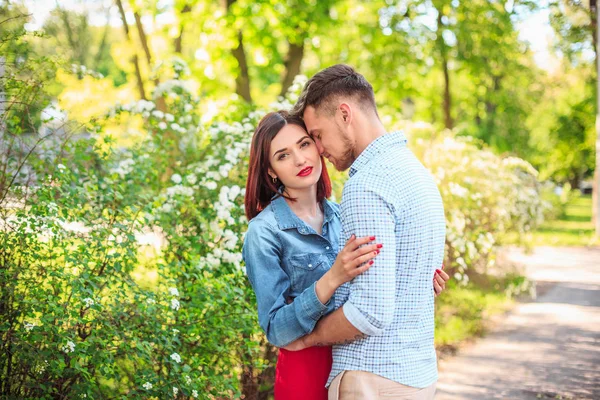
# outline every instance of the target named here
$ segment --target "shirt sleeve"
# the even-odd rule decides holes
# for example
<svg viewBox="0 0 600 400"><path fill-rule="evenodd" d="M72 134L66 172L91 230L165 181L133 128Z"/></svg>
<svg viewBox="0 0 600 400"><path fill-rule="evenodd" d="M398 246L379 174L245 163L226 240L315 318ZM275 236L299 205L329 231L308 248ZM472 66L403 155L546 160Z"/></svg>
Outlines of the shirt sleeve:
<svg viewBox="0 0 600 400"><path fill-rule="evenodd" d="M259 324L264 331L270 343L278 347L283 347L297 339L312 332L318 320L327 312L331 311L330 301L322 305L316 294L316 282L304 290L290 305L286 301L291 291L291 283L289 277L282 267L282 247L275 230L262 221L252 221L246 234L242 251L248 277L256 295L258 310Z"/></svg>
<svg viewBox="0 0 600 400"><path fill-rule="evenodd" d="M342 203L342 224L344 236L348 237L354 234L358 237L375 236L375 243L383 244L380 254L375 258L373 266L350 282L348 299L343 306L344 314L351 324L365 334L374 336L382 334L386 327L390 325L394 317L397 260L396 251L395 219L392 205L385 201L375 190L360 182L348 182L344 192L344 197Z"/></svg>

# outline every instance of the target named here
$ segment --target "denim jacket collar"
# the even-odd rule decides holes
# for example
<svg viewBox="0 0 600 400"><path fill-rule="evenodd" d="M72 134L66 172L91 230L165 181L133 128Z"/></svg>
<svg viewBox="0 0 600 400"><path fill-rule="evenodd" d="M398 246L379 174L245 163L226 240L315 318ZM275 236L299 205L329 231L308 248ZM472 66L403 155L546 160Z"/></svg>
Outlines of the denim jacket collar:
<svg viewBox="0 0 600 400"><path fill-rule="evenodd" d="M291 210L284 197L280 195L277 195L272 198L271 204L275 218L277 221L279 228L283 230L295 228L301 230L305 228L308 225L303 221ZM337 212L327 199L323 199L324 219L324 224L330 222Z"/></svg>

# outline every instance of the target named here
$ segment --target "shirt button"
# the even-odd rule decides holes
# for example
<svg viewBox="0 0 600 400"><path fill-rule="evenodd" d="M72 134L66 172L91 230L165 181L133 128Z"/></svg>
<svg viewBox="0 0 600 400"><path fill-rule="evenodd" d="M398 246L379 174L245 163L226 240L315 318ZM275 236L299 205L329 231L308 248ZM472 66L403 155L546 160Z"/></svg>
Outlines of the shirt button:
<svg viewBox="0 0 600 400"><path fill-rule="evenodd" d="M312 268L312 264L309 264L308 267L311 268Z"/></svg>
<svg viewBox="0 0 600 400"><path fill-rule="evenodd" d="M331 248L328 246L327 245L326 250L329 250Z"/></svg>

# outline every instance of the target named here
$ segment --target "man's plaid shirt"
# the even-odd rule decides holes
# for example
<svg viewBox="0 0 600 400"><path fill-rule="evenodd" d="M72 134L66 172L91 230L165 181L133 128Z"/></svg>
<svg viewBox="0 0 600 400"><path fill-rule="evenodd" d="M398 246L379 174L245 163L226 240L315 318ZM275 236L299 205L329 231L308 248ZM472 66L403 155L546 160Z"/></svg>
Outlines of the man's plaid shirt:
<svg viewBox="0 0 600 400"><path fill-rule="evenodd" d="M350 168L350 177L345 185L341 202L342 234L339 242L340 250L353 233L358 237L373 235L384 246L369 270L339 288L335 295L336 308L342 307L346 318L367 336L349 344L337 345L333 347L333 366L327 385L343 370L367 371L408 386L423 388L437 381L437 365L434 344L434 294L432 282L435 270L442 265L445 241L445 218L441 196L431 175L407 147L405 137L400 131L384 135L373 142L363 151Z"/></svg>

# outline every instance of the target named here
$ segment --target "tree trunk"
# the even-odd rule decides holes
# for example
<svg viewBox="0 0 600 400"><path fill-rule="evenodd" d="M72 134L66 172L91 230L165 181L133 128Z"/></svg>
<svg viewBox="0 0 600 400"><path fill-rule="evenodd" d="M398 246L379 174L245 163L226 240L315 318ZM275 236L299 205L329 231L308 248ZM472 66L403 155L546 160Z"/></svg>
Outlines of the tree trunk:
<svg viewBox="0 0 600 400"><path fill-rule="evenodd" d="M289 88L293 83L294 78L300 73L300 69L302 60L304 55L304 41L302 40L300 44L293 43L289 43L289 48L287 56L285 62L285 70L282 81L282 87L280 92L280 96L285 96Z"/></svg>
<svg viewBox="0 0 600 400"><path fill-rule="evenodd" d="M450 84L447 54L447 49L442 34L443 25L442 18L443 16L440 10L438 10L437 25L437 33L438 51L439 49L442 64L442 68L444 80L443 108L444 116L444 124L447 129L453 129L453 121L451 115L451 103Z"/></svg>
<svg viewBox="0 0 600 400"><path fill-rule="evenodd" d="M252 103L250 87L250 79L248 70L248 66L243 43L243 34L241 30L238 33L238 44L236 48L232 50L232 54L238 62L239 68L239 72L236 78L236 93L244 99L247 103ZM230 8L237 0L226 0L225 4L227 13Z"/></svg>
<svg viewBox="0 0 600 400"><path fill-rule="evenodd" d="M236 78L236 93L242 97L247 103L252 103L250 88L250 81L247 62L244 48L243 43L243 36L242 31L238 31L238 45L232 52L233 56L235 57L238 62L239 68L239 73Z"/></svg>
<svg viewBox="0 0 600 400"><path fill-rule="evenodd" d="M58 7L58 11L65 28L67 34L67 38L69 45L73 52L74 59L81 65L85 65L85 58L83 53L79 47L79 43L75 37L69 16L68 12L64 8ZM88 20L85 17L84 20Z"/></svg>
<svg viewBox="0 0 600 400"><path fill-rule="evenodd" d="M141 43L145 54L148 67L149 70L152 70L153 64L152 57L148 43L147 36L144 29L143 25L141 21L141 17L139 13L135 12L134 17L136 22L136 26ZM165 100L162 96L155 99L156 107L159 111L166 112L166 104ZM158 78L155 78L153 82L154 82L155 88L159 86L160 82Z"/></svg>
<svg viewBox="0 0 600 400"><path fill-rule="evenodd" d="M141 99L146 99L144 87L144 83L142 79L137 53L133 49L134 53L132 57L131 56L131 61L134 65L137 82L138 89ZM116 0L117 5L119 9L120 15L123 22L123 26L125 31L126 39L129 44L132 45L131 37L130 34L122 2L122 0Z"/></svg>
<svg viewBox="0 0 600 400"><path fill-rule="evenodd" d="M451 104L450 85L449 78L448 63L446 58L446 54L444 52L442 64L444 77L444 106L443 104L444 110L444 115L445 127L449 129L453 129L453 121L451 115Z"/></svg>
<svg viewBox="0 0 600 400"><path fill-rule="evenodd" d="M180 28L178 37L175 39L174 44L175 52L181 54L182 54L182 43L184 31L184 27L185 27L184 23L180 21ZM191 8L189 4L185 4L180 13L180 15L182 15L190 12Z"/></svg>
<svg viewBox="0 0 600 400"><path fill-rule="evenodd" d="M141 17L138 12L134 12L134 14L136 25L142 46L144 50L149 69L152 69L152 59L146 35L141 21Z"/></svg>

